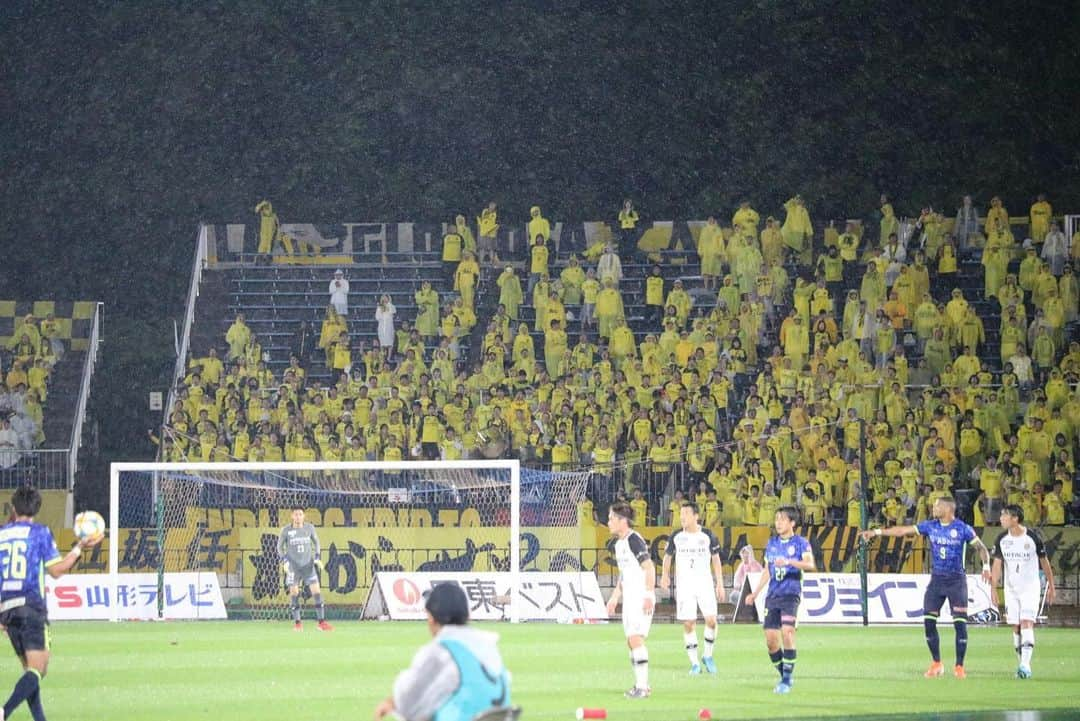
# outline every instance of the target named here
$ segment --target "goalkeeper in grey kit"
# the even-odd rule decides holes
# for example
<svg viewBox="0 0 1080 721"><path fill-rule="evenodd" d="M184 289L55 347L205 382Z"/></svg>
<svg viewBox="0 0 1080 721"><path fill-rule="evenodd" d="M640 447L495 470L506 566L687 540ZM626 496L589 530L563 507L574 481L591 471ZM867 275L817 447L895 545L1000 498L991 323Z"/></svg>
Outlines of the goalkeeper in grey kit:
<svg viewBox="0 0 1080 721"><path fill-rule="evenodd" d="M277 549L285 575L285 581L290 597L290 605L295 631L301 631L300 583L307 585L316 605L319 630L329 631L333 628L325 619L325 610L316 567L321 565L319 540L313 524L305 522L303 507L295 507L292 511L291 524L283 528L280 535Z"/></svg>

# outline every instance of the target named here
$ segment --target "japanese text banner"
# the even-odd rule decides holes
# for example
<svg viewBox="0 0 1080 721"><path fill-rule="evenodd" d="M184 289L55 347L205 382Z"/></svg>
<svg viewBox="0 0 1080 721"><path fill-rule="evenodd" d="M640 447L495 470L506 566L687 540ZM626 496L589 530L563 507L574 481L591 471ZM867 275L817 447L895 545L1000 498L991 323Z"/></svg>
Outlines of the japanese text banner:
<svg viewBox="0 0 1080 721"><path fill-rule="evenodd" d="M475 573L411 573L379 572L376 577L369 600L365 607L365 617L383 615L395 620L421 620L425 618L424 593L440 583L455 583L461 587L469 600L471 620L503 620L509 618L510 576L504 573L479 572ZM607 619L606 607L595 574L591 572L566 573L550 572L521 573L518 601L521 618L525 620L585 621Z"/></svg>
<svg viewBox="0 0 1080 721"><path fill-rule="evenodd" d="M802 594L797 616L798 623L862 623L860 574L848 573L804 574L802 585ZM923 622L923 597L930 578L930 574L868 574L867 596L869 622L876 624L914 624ZM988 585L977 575L968 575L968 616L974 618L988 611L996 611ZM767 588L754 600L759 619L764 617ZM950 607L946 602L941 610L940 622L951 623ZM752 573L747 575L751 589L756 588L761 573Z"/></svg>
<svg viewBox="0 0 1080 721"><path fill-rule="evenodd" d="M120 605L119 618L127 620L152 620L158 618L158 575L154 573L119 574L117 592L113 595L108 574L72 574L55 580L51 578L46 579L46 596L50 620L110 620L113 605ZM163 615L165 619L223 619L227 616L217 576L214 572L165 573L162 594Z"/></svg>

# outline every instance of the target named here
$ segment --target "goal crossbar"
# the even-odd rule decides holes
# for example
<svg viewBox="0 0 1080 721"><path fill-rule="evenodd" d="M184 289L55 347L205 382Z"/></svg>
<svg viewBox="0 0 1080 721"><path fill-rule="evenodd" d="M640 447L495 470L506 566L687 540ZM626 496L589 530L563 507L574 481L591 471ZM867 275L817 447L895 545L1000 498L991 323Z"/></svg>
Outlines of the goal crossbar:
<svg viewBox="0 0 1080 721"><path fill-rule="evenodd" d="M117 597L120 580L119 566L120 526L120 477L123 472L163 473L208 472L234 473L248 471L357 471L492 470L509 471L510 498L509 519L509 573L511 588L518 588L520 580L521 491L521 469L519 460L474 460L434 461L391 461L292 462L117 462L110 464L108 578L108 586L112 599ZM517 601L517 594L511 593L509 619L513 623L520 622L520 611ZM119 604L111 603L111 621L120 621Z"/></svg>

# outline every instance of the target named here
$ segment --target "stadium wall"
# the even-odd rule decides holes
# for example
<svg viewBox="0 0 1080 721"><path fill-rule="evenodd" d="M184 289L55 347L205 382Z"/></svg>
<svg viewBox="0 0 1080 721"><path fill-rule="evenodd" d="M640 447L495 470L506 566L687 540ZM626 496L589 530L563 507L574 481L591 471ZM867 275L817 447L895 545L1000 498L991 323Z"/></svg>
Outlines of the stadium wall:
<svg viewBox="0 0 1080 721"><path fill-rule="evenodd" d="M507 550L491 544L492 529L467 523L475 516L466 510L457 516L464 524L433 527L395 523L397 514L387 510L370 518L386 523L349 526L330 523L319 528L324 564L321 579L328 603L343 605L362 604L378 571L482 572L504 570ZM155 571L163 562L166 571L214 570L219 574L225 596L236 604L282 603L285 599L275 552L280 528L288 522L283 513L273 522L266 511L257 514L220 516L218 522L201 521L186 528L167 529L166 548L180 549L161 559L156 528L121 530L118 568L122 573ZM570 528L522 527L522 571L595 571L603 587L613 585L616 573L611 538L603 526ZM1043 535L1058 581L1062 604L1078 605L1077 587L1080 582L1080 527L1043 528ZM858 529L851 526L800 528L812 543L821 571L855 572ZM926 573L923 539L919 536L876 545L870 555L870 571L876 573ZM742 546L752 545L759 557L771 531L765 526L716 528L726 575L732 574ZM638 528L648 542L655 561L659 563L673 529L669 527ZM109 549L105 542L81 562L76 573L104 573ZM989 546L1000 532L997 527L981 529L981 537ZM69 530L60 532L61 548L74 542ZM321 518L344 519L333 509L326 509Z"/></svg>

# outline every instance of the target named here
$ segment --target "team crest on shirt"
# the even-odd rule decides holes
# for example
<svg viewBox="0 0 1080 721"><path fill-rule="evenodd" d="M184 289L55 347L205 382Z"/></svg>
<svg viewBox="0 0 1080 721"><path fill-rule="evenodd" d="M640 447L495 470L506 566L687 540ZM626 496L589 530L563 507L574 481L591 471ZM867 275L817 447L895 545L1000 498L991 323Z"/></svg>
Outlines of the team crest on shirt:
<svg viewBox="0 0 1080 721"><path fill-rule="evenodd" d="M795 549L792 545L787 548L787 553L790 557L791 556L795 555Z"/></svg>
<svg viewBox="0 0 1080 721"><path fill-rule="evenodd" d="M950 537L952 538L956 538L958 534L956 530L952 528L949 532Z"/></svg>

